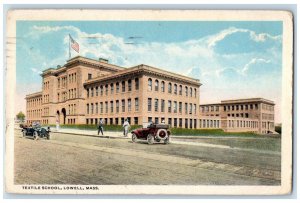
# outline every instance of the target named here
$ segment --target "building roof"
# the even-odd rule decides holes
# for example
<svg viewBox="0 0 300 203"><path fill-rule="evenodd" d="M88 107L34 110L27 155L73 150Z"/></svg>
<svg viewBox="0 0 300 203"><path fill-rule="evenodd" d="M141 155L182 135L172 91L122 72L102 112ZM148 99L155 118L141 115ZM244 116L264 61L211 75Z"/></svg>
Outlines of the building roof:
<svg viewBox="0 0 300 203"><path fill-rule="evenodd" d="M115 73L103 76L100 76L89 80L84 83L84 85L87 85L95 83L102 81L106 81L117 78L138 73L148 73L165 77L168 77L177 80L195 85L203 85L198 81L200 80L196 79L175 73L152 67L147 65L142 64L140 65L129 68L124 69Z"/></svg>
<svg viewBox="0 0 300 203"><path fill-rule="evenodd" d="M108 63L107 60L102 60L104 59L98 60L92 59L81 56L77 56L67 60L66 64L55 69L56 68L49 68L43 71L41 75L42 76L44 76L48 74L57 74L66 70L70 67L72 67L72 65L77 64L79 63L97 67L104 68L109 70L113 72L124 70L124 67L123 67Z"/></svg>
<svg viewBox="0 0 300 203"><path fill-rule="evenodd" d="M221 102L222 104L235 103L239 103L254 102L259 102L271 104L275 105L275 103L273 101L262 98L247 98L245 99L240 99L226 100L222 100Z"/></svg>
<svg viewBox="0 0 300 203"><path fill-rule="evenodd" d="M27 99L37 97L41 97L42 95L42 91L38 92L37 92L26 95L25 99Z"/></svg>

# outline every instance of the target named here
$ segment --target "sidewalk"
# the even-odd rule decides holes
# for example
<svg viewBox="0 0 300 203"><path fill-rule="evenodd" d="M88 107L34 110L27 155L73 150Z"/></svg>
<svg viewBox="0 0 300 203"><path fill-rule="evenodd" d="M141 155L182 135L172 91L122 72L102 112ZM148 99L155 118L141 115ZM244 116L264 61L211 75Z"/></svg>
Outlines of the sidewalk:
<svg viewBox="0 0 300 203"><path fill-rule="evenodd" d="M105 131L104 130L103 135L97 135L98 131L97 129L93 130L85 130L66 128L61 128L57 131L55 127L50 127L51 133L57 133L72 134L85 136L100 137L104 138L121 139L131 139L131 133L128 133L128 137L124 137L123 132L113 131Z"/></svg>

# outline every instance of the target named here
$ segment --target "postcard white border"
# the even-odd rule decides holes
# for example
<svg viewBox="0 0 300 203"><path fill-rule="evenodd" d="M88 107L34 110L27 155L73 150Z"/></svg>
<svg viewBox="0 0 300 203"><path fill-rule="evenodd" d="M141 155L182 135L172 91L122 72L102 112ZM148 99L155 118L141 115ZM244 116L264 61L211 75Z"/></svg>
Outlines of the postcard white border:
<svg viewBox="0 0 300 203"><path fill-rule="evenodd" d="M291 192L292 182L292 123L293 69L293 18L291 13L287 11L271 11L267 10L263 11L227 10L151 10L83 10L75 9L71 10L59 9L42 9L38 10L12 10L8 12L7 19L7 28L6 39L15 40L16 34L16 20L79 21L100 20L147 21L153 20L160 21L167 21L171 20L176 21L283 21L283 58L282 91L282 127L281 186L218 186L206 185L192 186L174 185L170 186L146 185L103 185L99 186L100 190L95 191L91 190L85 191L75 190L24 190L21 185L14 185L14 101L14 94L16 87L16 48L11 44L7 44L6 61L7 70L6 73L6 135L5 170L6 192L12 193L33 194L158 194L197 195L201 194L210 195L272 195L287 194Z"/></svg>

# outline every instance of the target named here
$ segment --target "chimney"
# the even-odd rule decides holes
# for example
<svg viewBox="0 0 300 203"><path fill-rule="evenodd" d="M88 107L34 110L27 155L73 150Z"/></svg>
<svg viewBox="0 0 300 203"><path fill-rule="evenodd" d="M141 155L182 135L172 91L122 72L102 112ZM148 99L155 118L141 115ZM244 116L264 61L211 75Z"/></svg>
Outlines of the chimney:
<svg viewBox="0 0 300 203"><path fill-rule="evenodd" d="M108 59L103 58L99 58L99 61L104 63L108 63Z"/></svg>

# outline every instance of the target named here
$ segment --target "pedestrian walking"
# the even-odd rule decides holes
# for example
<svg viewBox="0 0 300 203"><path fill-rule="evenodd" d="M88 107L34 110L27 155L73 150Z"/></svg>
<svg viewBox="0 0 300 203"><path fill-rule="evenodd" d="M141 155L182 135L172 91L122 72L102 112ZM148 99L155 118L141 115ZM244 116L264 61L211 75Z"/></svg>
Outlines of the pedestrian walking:
<svg viewBox="0 0 300 203"><path fill-rule="evenodd" d="M124 131L123 130L124 134L123 132L125 138L126 137L127 137L130 126L130 125L127 119L125 119L125 121L123 125Z"/></svg>
<svg viewBox="0 0 300 203"><path fill-rule="evenodd" d="M59 131L59 122L60 121L56 120L56 131Z"/></svg>
<svg viewBox="0 0 300 203"><path fill-rule="evenodd" d="M101 131L102 136L103 134L103 127L104 123L103 119L100 119L100 120L97 127L98 127L98 136Z"/></svg>

